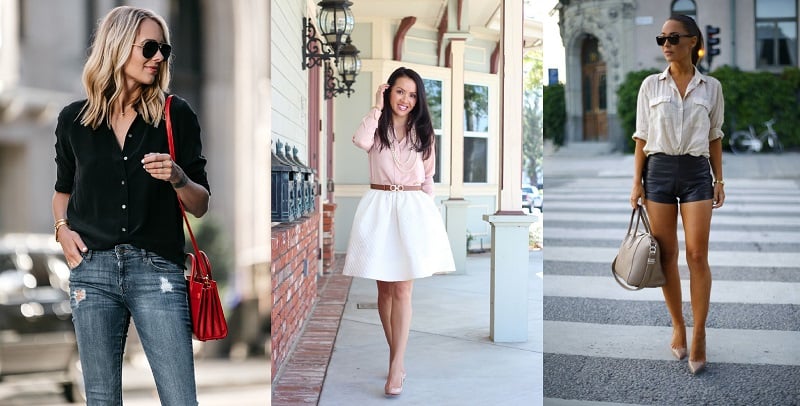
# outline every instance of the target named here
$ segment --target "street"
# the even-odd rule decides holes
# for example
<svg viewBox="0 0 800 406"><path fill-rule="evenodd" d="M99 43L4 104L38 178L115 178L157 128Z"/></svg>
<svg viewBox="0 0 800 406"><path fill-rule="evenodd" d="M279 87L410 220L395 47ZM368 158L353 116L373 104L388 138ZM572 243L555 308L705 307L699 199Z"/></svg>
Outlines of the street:
<svg viewBox="0 0 800 406"><path fill-rule="evenodd" d="M252 358L242 361L235 361L220 359L196 359L196 377L198 389L198 403L204 406L228 406L234 404L242 406L261 406L270 405L270 362L263 358ZM61 393L61 387L50 380L27 377L23 379L13 379L0 383L0 404L7 406L70 406L75 404L66 403ZM123 399L125 405L136 406L155 406L160 405L151 373L143 357L123 366Z"/></svg>
<svg viewBox="0 0 800 406"><path fill-rule="evenodd" d="M800 405L800 219L800 153L778 155L724 156L724 167L727 199L724 206L713 213L709 258L713 280L707 330L707 370L693 377L685 361L676 361L670 353L671 323L660 288L629 292L616 285L609 266L625 233L631 210L629 202L633 156L624 155L593 157L546 158L546 210L544 217L544 403L554 405L584 404L588 401L631 404ZM691 338L692 317L682 229L679 223L681 247L680 266L687 334Z"/></svg>

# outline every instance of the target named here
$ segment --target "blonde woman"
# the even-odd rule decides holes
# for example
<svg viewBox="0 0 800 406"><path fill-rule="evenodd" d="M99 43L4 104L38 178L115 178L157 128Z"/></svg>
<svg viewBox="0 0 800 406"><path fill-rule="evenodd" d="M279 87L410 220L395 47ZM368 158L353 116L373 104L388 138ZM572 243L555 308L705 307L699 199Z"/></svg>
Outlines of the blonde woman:
<svg viewBox="0 0 800 406"><path fill-rule="evenodd" d="M122 405L121 372L122 357L129 323L133 319L153 373L162 405L197 405L190 322L184 273L183 230L178 198L188 211L199 218L208 210L209 192L197 118L187 103L176 96L171 108L175 138L177 162L170 159L164 121L164 101L170 78L169 59L171 52L168 28L163 18L148 10L119 6L108 13L98 27L82 77L87 98L66 106L59 115L55 144L57 176L52 204L56 240L60 242L69 266L72 315L84 378L88 405Z"/></svg>

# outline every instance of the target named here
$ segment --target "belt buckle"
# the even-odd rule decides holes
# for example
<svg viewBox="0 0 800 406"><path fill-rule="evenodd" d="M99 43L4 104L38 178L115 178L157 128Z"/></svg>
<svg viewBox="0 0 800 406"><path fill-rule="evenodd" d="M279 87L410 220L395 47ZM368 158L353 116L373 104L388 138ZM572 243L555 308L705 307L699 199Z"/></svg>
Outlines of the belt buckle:
<svg viewBox="0 0 800 406"><path fill-rule="evenodd" d="M389 190L392 191L402 191L404 190L404 186L402 185L397 185L391 184L393 185L389 185Z"/></svg>

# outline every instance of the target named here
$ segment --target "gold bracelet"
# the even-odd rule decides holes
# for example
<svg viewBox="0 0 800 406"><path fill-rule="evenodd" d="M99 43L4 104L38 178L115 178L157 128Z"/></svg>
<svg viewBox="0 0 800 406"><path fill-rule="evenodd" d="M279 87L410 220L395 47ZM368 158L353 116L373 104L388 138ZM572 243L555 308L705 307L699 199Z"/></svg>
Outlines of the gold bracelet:
<svg viewBox="0 0 800 406"><path fill-rule="evenodd" d="M56 242L59 242L58 236L58 232L61 226L67 225L68 227L68 223L67 219L60 219L55 222L54 227L54 233Z"/></svg>
<svg viewBox="0 0 800 406"><path fill-rule="evenodd" d="M724 187L725 183L724 180L715 180L713 183L714 185L719 184L723 185Z"/></svg>

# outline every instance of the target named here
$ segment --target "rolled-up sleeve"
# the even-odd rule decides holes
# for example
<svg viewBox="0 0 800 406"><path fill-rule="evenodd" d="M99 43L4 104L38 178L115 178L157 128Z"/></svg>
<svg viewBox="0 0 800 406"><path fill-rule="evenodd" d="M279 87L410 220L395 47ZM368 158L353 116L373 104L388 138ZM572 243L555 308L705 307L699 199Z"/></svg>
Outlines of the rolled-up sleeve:
<svg viewBox="0 0 800 406"><path fill-rule="evenodd" d="M69 106L63 110L59 115L55 132L56 137L55 152L55 161L57 169L57 175L55 187L55 192L71 194L73 188L75 172L75 157L72 148L69 136L72 122L75 118L70 112Z"/></svg>
<svg viewBox="0 0 800 406"><path fill-rule="evenodd" d="M649 77L642 82L638 94L637 103L635 131L632 136L633 140L638 138L647 141L648 137L649 123L650 119L649 115L650 109L649 110L648 84Z"/></svg>
<svg viewBox="0 0 800 406"><path fill-rule="evenodd" d="M709 116L710 121L709 142L723 137L724 135L722 128L724 121L724 99L721 84L716 79L710 78L708 83L713 85L715 96Z"/></svg>

